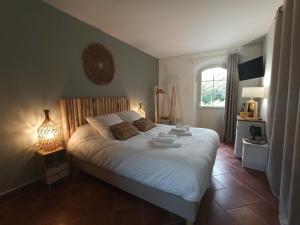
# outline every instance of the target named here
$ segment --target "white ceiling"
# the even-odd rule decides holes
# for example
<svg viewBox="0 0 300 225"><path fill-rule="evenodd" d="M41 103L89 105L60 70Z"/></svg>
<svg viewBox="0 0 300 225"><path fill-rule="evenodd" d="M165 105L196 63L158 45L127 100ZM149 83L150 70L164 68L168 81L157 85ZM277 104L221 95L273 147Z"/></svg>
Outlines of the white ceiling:
<svg viewBox="0 0 300 225"><path fill-rule="evenodd" d="M149 54L158 58L162 58L212 50L238 47L248 43L266 34L271 25L276 13L276 9L281 5L282 0L84 0L43 0L51 5L111 35L116 38Z"/></svg>

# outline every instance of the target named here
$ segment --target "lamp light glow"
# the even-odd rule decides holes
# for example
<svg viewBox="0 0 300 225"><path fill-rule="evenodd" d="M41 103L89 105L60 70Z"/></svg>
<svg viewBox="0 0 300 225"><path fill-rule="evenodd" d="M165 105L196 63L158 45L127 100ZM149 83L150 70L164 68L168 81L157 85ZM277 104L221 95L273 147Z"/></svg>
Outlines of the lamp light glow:
<svg viewBox="0 0 300 225"><path fill-rule="evenodd" d="M45 115L45 119L41 125L38 129L38 143L40 150L49 151L55 150L57 148L61 145L61 140L60 129L55 122L51 120L49 114L50 110L46 109L47 110L44 110Z"/></svg>
<svg viewBox="0 0 300 225"><path fill-rule="evenodd" d="M139 114L143 117L145 118L146 114L145 116L145 112L143 108L142 107L142 103L139 103L139 107L137 111L138 113Z"/></svg>

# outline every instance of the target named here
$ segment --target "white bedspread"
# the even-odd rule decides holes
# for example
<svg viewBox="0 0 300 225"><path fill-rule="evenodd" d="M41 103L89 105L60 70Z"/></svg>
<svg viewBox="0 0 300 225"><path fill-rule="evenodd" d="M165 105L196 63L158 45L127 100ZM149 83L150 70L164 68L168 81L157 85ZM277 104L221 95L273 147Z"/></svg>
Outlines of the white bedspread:
<svg viewBox="0 0 300 225"><path fill-rule="evenodd" d="M157 148L152 145L151 140L160 132L168 132L172 126L164 125L159 125L145 133L132 137L126 141L104 140L94 137L87 140L75 140L71 138L68 145L68 149L72 154L80 159L109 170L149 186L180 196L188 201L199 202L210 185L210 178L217 151L219 144L219 138L216 132L209 129L195 128L191 128L192 136L178 138L178 142L183 146L179 148Z"/></svg>

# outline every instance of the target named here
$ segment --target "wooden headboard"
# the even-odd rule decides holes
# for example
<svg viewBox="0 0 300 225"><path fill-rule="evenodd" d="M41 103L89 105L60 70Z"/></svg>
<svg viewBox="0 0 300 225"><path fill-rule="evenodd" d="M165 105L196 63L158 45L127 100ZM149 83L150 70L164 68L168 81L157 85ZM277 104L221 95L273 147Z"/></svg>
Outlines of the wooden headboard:
<svg viewBox="0 0 300 225"><path fill-rule="evenodd" d="M62 120L64 140L66 145L71 136L75 131L77 127L84 125L86 123L86 117L90 117L95 116L107 114L123 111L130 111L130 102L129 98L125 97L90 97L86 98L62 98L60 101Z"/></svg>

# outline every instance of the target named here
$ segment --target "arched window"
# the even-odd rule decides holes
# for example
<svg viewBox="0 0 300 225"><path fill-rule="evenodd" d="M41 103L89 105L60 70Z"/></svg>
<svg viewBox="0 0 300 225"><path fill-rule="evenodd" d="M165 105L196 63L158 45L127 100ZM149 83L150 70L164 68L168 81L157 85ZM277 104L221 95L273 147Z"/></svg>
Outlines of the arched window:
<svg viewBox="0 0 300 225"><path fill-rule="evenodd" d="M203 70L201 73L201 87L200 106L203 107L225 107L226 89L227 70L223 68L219 67L214 67Z"/></svg>

